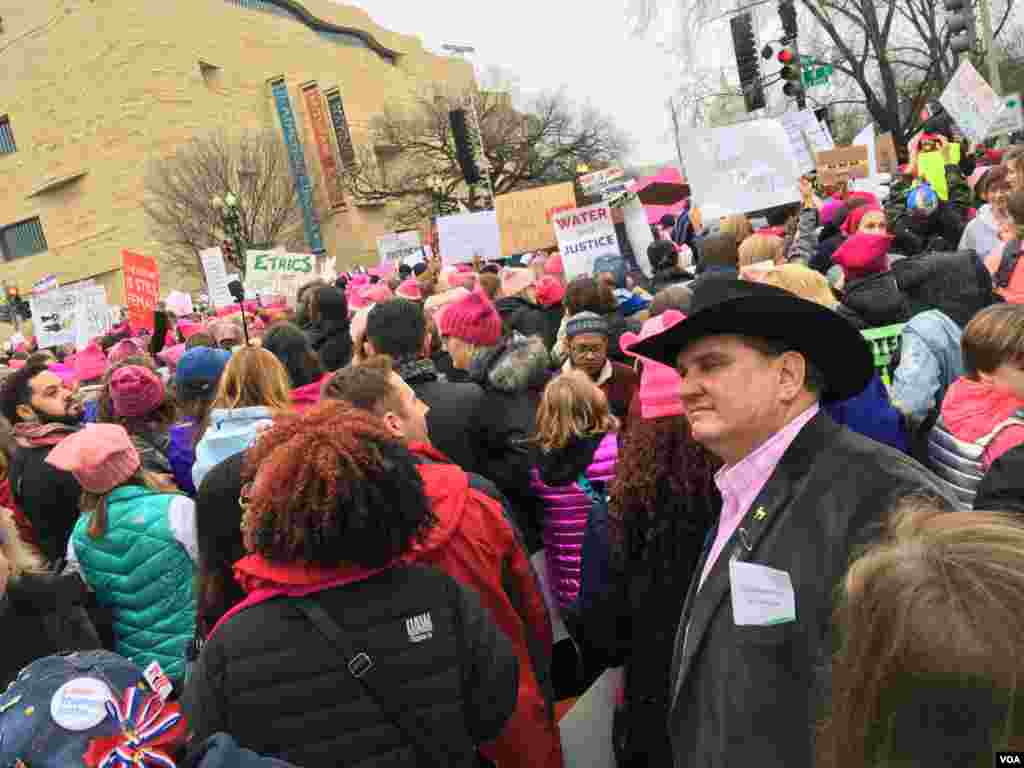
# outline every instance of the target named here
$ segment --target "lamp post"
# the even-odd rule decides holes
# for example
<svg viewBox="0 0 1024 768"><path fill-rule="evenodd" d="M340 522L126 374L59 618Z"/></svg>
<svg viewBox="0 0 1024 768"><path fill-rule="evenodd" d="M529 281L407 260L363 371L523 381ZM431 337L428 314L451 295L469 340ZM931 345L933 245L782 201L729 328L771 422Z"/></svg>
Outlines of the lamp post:
<svg viewBox="0 0 1024 768"><path fill-rule="evenodd" d="M242 230L241 211L237 197L230 191L222 198L218 196L213 198L211 202L214 208L220 213L222 226L225 233L233 246L235 261L233 265L241 274L245 274L246 248Z"/></svg>
<svg viewBox="0 0 1024 768"><path fill-rule="evenodd" d="M479 166L487 183L492 209L495 205L495 196L490 163L486 155L482 132L482 128L477 110L475 99L471 93L468 98L470 110L475 124L480 145L481 161ZM442 49L459 56L475 54L475 47L443 44Z"/></svg>

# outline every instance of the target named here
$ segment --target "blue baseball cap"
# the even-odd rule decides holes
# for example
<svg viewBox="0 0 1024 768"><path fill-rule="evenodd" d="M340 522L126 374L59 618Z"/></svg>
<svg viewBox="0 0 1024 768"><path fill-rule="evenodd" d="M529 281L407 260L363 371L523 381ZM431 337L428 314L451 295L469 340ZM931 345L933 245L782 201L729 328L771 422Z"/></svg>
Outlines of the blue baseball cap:
<svg viewBox="0 0 1024 768"><path fill-rule="evenodd" d="M231 355L230 351L206 347L194 347L184 353L178 362L175 374L175 382L178 390L199 394L215 387Z"/></svg>

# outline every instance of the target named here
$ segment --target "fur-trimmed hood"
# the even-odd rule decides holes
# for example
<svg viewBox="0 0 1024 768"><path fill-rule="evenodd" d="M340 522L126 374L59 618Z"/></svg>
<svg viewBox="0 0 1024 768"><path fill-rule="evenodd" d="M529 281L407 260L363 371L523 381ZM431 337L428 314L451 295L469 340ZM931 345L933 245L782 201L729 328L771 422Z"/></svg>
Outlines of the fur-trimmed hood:
<svg viewBox="0 0 1024 768"><path fill-rule="evenodd" d="M536 336L526 337L516 334L511 338L500 342L498 346L478 355L473 361L470 367L471 378L483 387L508 394L513 394L542 389L548 379L551 366L550 355L542 339Z"/></svg>

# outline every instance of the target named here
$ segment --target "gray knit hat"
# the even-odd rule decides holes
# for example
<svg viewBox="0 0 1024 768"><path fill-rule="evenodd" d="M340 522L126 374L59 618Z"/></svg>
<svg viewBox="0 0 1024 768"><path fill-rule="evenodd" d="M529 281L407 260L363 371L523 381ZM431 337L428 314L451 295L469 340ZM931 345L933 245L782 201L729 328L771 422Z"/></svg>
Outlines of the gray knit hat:
<svg viewBox="0 0 1024 768"><path fill-rule="evenodd" d="M607 321L601 316L593 312L585 311L573 315L568 321L566 327L566 332L567 338L572 338L578 335L589 333L596 333L601 334L607 337L609 334L609 327Z"/></svg>

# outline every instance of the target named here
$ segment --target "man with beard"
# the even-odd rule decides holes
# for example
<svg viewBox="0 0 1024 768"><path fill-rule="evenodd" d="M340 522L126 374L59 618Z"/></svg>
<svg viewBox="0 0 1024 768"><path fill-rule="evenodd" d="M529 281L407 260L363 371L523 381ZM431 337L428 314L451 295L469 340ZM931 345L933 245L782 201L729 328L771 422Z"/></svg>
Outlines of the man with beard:
<svg viewBox="0 0 1024 768"><path fill-rule="evenodd" d="M71 473L53 467L45 461L51 449L66 437L80 428L83 406L58 376L42 365L27 365L6 378L0 388L0 411L12 425L17 448L10 466L9 480L15 501L32 525L44 557L53 565L63 559L71 531L79 516L80 485Z"/></svg>

